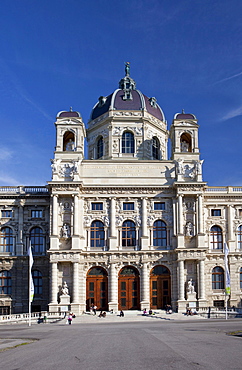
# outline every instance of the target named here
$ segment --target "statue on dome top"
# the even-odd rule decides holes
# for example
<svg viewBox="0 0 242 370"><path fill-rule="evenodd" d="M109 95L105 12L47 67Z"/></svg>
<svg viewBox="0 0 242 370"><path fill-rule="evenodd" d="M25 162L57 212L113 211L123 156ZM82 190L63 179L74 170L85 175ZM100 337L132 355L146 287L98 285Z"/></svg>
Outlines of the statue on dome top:
<svg viewBox="0 0 242 370"><path fill-rule="evenodd" d="M126 76L130 76L130 62L126 62L125 65L125 74Z"/></svg>

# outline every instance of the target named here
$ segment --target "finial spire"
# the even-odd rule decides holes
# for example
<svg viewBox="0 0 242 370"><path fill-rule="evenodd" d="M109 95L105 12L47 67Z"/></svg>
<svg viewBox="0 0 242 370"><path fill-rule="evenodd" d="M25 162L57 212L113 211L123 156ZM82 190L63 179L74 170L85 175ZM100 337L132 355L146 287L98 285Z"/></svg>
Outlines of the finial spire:
<svg viewBox="0 0 242 370"><path fill-rule="evenodd" d="M126 62L125 65L125 76L130 76L130 62Z"/></svg>
<svg viewBox="0 0 242 370"><path fill-rule="evenodd" d="M182 110L182 114L185 114L185 112L183 108Z"/></svg>
<svg viewBox="0 0 242 370"><path fill-rule="evenodd" d="M70 108L70 112L72 112L73 111L71 106Z"/></svg>

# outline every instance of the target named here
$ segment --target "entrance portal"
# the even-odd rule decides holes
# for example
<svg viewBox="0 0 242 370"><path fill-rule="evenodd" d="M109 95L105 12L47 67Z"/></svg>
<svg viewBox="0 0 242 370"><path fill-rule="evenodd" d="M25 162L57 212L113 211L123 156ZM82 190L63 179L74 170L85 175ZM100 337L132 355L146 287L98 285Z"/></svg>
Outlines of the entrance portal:
<svg viewBox="0 0 242 370"><path fill-rule="evenodd" d="M119 290L118 288L119 295L118 299L119 305L119 310L136 310L140 308L140 290L139 275L138 270L131 266L126 266L120 271L119 276L118 285L119 283Z"/></svg>
<svg viewBox="0 0 242 370"><path fill-rule="evenodd" d="M91 304L93 304L97 306L97 310L108 310L108 281L107 272L101 267L94 267L89 270L87 274L86 291L86 310L89 311L90 309Z"/></svg>
<svg viewBox="0 0 242 370"><path fill-rule="evenodd" d="M150 275L150 284L151 300L150 298L151 304L151 309L165 309L165 308L167 304L171 305L171 289L170 287L171 283L170 272L165 266L159 265L153 268Z"/></svg>

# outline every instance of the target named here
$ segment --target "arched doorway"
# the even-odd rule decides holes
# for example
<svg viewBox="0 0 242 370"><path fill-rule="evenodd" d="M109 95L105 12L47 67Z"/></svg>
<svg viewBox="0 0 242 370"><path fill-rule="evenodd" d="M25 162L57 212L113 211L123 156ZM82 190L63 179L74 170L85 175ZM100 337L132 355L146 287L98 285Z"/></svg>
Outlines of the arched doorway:
<svg viewBox="0 0 242 370"><path fill-rule="evenodd" d="M134 310L140 308L140 289L139 274L136 268L130 266L126 266L122 268L119 274L118 285L118 294L119 310Z"/></svg>
<svg viewBox="0 0 242 370"><path fill-rule="evenodd" d="M167 304L171 304L171 284L170 271L165 266L159 265L154 267L151 271L150 276L150 292L151 296L150 299L151 305L149 306L153 309L164 309Z"/></svg>
<svg viewBox="0 0 242 370"><path fill-rule="evenodd" d="M97 306L97 310L108 310L108 281L107 272L101 267L94 267L89 270L87 274L86 289L86 308L88 312L92 303Z"/></svg>

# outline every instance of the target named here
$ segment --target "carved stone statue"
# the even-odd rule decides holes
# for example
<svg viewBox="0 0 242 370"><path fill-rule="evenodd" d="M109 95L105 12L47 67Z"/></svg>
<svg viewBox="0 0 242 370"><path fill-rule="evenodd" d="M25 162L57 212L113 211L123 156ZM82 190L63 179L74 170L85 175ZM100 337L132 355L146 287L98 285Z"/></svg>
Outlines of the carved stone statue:
<svg viewBox="0 0 242 370"><path fill-rule="evenodd" d="M61 289L62 296L63 295L69 295L69 291L68 286L65 280Z"/></svg>
<svg viewBox="0 0 242 370"><path fill-rule="evenodd" d="M74 143L72 139L68 139L70 140L66 143L66 151L74 151Z"/></svg>
<svg viewBox="0 0 242 370"><path fill-rule="evenodd" d="M64 223L62 227L61 233L62 231L62 237L65 238L69 238L70 236L70 226L66 223Z"/></svg>
<svg viewBox="0 0 242 370"><path fill-rule="evenodd" d="M191 222L187 222L186 227L186 231L185 229L186 235L187 236L193 236L194 234L194 228L192 223Z"/></svg>
<svg viewBox="0 0 242 370"><path fill-rule="evenodd" d="M183 173L183 160L184 159L180 158L176 161L176 174L178 175Z"/></svg>
<svg viewBox="0 0 242 370"><path fill-rule="evenodd" d="M130 64L131 63L127 62L125 64L125 75L128 76L130 75Z"/></svg>
<svg viewBox="0 0 242 370"><path fill-rule="evenodd" d="M184 139L181 143L181 152L188 152L189 146L188 141L187 143Z"/></svg>
<svg viewBox="0 0 242 370"><path fill-rule="evenodd" d="M189 294L195 293L195 292L192 279L191 278L188 282L187 291L188 295Z"/></svg>

